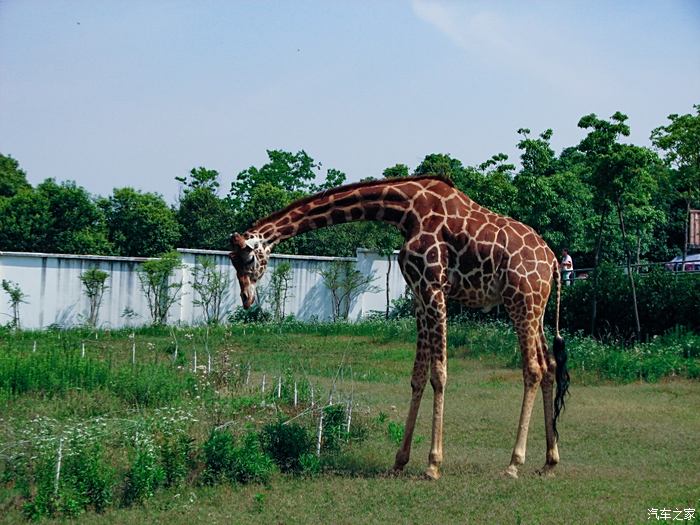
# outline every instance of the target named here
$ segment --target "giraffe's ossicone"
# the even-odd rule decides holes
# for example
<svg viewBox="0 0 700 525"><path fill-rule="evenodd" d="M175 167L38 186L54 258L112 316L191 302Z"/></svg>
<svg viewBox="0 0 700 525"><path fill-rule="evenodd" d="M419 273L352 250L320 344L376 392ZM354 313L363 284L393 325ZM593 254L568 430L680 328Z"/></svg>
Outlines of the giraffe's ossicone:
<svg viewBox="0 0 700 525"><path fill-rule="evenodd" d="M394 469L398 471L408 462L417 413L428 377L434 390L433 427L427 476L438 479L443 455L442 442L444 392L447 376L446 329L446 305L449 298L471 307L488 309L502 303L513 321L518 337L523 363L524 393L515 446L506 474L517 478L517 466L524 463L528 428L537 388L541 386L543 395L547 450L543 473L549 473L558 462L556 419L563 406L569 378L566 369L566 353L558 330L560 289L561 285L557 259L541 237L531 228L513 219L499 215L479 205L457 189L449 180L437 177L419 177L366 182L339 187L302 199L259 221L243 234L233 233L230 258L237 272L243 306L247 308L254 302L256 284L263 274L273 247L281 241L310 230L346 222L366 220L387 222L397 227L406 239L398 257L400 268L416 299L417 348L411 381L412 394L402 443L396 455ZM557 287L557 333L552 354L548 350L543 328L543 318L553 281Z"/></svg>

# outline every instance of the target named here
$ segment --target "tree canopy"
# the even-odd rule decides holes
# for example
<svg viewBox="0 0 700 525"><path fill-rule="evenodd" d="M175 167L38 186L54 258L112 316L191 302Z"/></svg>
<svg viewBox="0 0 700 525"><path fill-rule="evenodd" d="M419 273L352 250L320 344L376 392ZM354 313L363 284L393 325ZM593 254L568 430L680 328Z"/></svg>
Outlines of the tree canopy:
<svg viewBox="0 0 700 525"><path fill-rule="evenodd" d="M581 268L593 263L595 253L618 264L627 258L618 223L618 210L622 210L630 253L634 260L663 260L684 252L688 209L700 206L700 105L695 105L692 113L669 115L667 122L651 131L652 149L622 142L630 133L627 116L617 111L608 120L589 113L577 123L587 133L580 143L568 146L557 155L551 144L553 129L534 132L524 127L517 129L518 167L502 152L470 167L448 153L428 153L414 169L400 162L385 168L376 178L396 178L414 175L446 177L476 202L499 213L509 215L536 228L556 252L567 246ZM231 232L246 230L257 220L306 195L343 184L347 176L339 169L327 168L304 151L267 150L267 159L261 166L251 166L234 176L227 193L221 194L225 178L213 169L199 165L186 174L172 174L180 186L179 199L170 207L160 195L119 187L108 197L93 196L73 182L48 179L33 189L16 159L0 154L0 250L72 252L142 256L158 255L177 247L228 250ZM386 254L401 245L400 235L385 224L360 222L312 231L284 242L277 251L294 254L353 255L358 247L370 248Z"/></svg>

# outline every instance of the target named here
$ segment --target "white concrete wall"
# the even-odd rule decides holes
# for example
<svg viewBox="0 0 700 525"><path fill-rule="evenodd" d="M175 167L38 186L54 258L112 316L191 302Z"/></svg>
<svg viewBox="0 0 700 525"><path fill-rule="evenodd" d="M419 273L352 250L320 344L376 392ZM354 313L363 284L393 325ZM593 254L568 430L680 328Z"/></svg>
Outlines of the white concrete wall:
<svg viewBox="0 0 700 525"><path fill-rule="evenodd" d="M100 311L99 326L113 328L150 323L150 318L146 300L141 290L136 270L147 259L137 258L8 252L0 252L0 278L16 282L27 296L26 302L20 306L21 325L25 328L43 328L53 324L64 327L82 324L87 316L89 307L79 276L85 271L94 267L105 271L110 275ZM384 311L386 303L386 274L388 267L387 258L364 250L358 250L356 258L338 258L303 256L273 255L261 285L266 286L273 269L282 262L287 261L292 265L293 279L285 311L305 321L315 317L324 321L331 318L332 310L330 294L318 271L335 260L351 260L364 275L374 274L377 292L361 294L351 305L350 319L356 320L374 311ZM203 257L213 257L220 270L230 277L231 283L229 293L222 308L224 312L230 312L240 305L239 289L234 270L225 252L217 251L179 249L185 266L175 274L174 279L183 283L180 299L169 311L168 323L197 324L203 319L201 308L192 302L198 298L191 285L193 267ZM390 299L395 299L403 293L405 284L393 254L390 275ZM0 290L0 324L11 322L11 311L7 294ZM131 320L122 315L128 307L138 315Z"/></svg>

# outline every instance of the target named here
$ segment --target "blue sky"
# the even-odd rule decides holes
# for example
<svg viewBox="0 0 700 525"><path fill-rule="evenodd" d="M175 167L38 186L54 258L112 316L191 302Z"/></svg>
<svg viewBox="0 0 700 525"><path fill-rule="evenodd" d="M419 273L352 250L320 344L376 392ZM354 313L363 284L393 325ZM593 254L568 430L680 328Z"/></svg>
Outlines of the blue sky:
<svg viewBox="0 0 700 525"><path fill-rule="evenodd" d="M606 117L619 110L629 115L633 143L647 144L651 129L666 122L668 113L688 113L700 100L700 2L696 1L412 1L78 1L0 0L0 152L18 158L33 185L48 177L76 181L93 193L107 195L114 187L131 186L161 193L171 202L179 192L175 178L200 165L220 171L225 191L237 172L266 161L265 149L305 150L320 163L346 172L349 181L380 174L384 168L400 162L414 168L427 153L448 152L470 166L502 151L517 159L517 128L528 127L535 133L552 127L554 149L576 144L584 134L575 126L581 116L592 112Z"/></svg>

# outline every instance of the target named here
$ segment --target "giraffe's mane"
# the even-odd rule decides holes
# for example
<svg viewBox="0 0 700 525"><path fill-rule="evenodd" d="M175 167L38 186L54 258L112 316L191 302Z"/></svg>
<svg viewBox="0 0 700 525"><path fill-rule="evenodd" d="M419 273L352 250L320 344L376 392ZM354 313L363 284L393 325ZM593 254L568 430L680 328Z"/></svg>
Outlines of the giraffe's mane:
<svg viewBox="0 0 700 525"><path fill-rule="evenodd" d="M443 182L451 187L455 187L453 181L446 177L437 175L420 175L422 176L402 177L358 182L332 188L299 199L291 203L286 207L258 220L253 224L252 228L257 227L266 222L276 220L282 217L294 209L309 203L319 198L330 196L340 192L351 191L361 188L373 186L379 186L422 181L427 180Z"/></svg>

